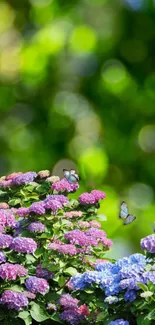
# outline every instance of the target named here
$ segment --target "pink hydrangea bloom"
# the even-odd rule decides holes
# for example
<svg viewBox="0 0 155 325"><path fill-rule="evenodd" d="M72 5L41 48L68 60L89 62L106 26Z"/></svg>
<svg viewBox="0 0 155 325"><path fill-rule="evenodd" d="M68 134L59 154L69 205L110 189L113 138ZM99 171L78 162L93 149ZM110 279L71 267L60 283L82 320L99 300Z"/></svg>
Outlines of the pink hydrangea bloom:
<svg viewBox="0 0 155 325"><path fill-rule="evenodd" d="M66 178L64 178L52 184L51 189L56 191L59 192L72 192L76 191L79 187L79 184L77 183L69 183Z"/></svg>
<svg viewBox="0 0 155 325"><path fill-rule="evenodd" d="M96 202L99 202L97 201L102 200L106 198L106 194L103 192L99 190L92 190L91 193L95 198Z"/></svg>
<svg viewBox="0 0 155 325"><path fill-rule="evenodd" d="M96 200L94 196L90 193L84 192L86 193L81 194L79 197L79 199L78 199L81 205L88 205L86 204L91 205L97 202L96 201Z"/></svg>
<svg viewBox="0 0 155 325"><path fill-rule="evenodd" d="M1 264L0 267L0 278L2 278L4 280L16 280L17 277L19 277L27 275L28 271L21 265L17 264L5 263L6 264Z"/></svg>

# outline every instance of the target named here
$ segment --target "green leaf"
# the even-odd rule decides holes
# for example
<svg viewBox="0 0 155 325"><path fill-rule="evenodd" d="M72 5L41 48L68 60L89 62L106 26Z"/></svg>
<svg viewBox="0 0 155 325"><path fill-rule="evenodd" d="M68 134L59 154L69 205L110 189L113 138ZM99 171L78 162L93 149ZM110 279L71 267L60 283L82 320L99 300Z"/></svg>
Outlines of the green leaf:
<svg viewBox="0 0 155 325"><path fill-rule="evenodd" d="M154 309L147 314L149 315L146 315L144 319L149 320L155 320L155 310Z"/></svg>
<svg viewBox="0 0 155 325"><path fill-rule="evenodd" d="M59 279L58 283L60 287L64 286L64 285L66 281L66 280L62 274L59 278Z"/></svg>
<svg viewBox="0 0 155 325"><path fill-rule="evenodd" d="M152 267L152 265L151 264L147 264L145 268L147 270L145 271L150 271Z"/></svg>
<svg viewBox="0 0 155 325"><path fill-rule="evenodd" d="M26 325L28 325L32 324L32 319L29 313L30 312L25 311L21 311L20 313L19 311L18 317L22 319L24 320L22 321L24 321Z"/></svg>
<svg viewBox="0 0 155 325"><path fill-rule="evenodd" d="M78 273L76 269L72 267L67 268L65 271L64 269L64 273L69 275L72 276L76 275Z"/></svg>
<svg viewBox="0 0 155 325"><path fill-rule="evenodd" d="M57 271L61 268L60 267L59 265L50 265L48 268L48 270L52 272L53 271Z"/></svg>
<svg viewBox="0 0 155 325"><path fill-rule="evenodd" d="M26 260L27 264L30 264L35 262L37 260L34 258L35 257L30 254L26 254Z"/></svg>
<svg viewBox="0 0 155 325"><path fill-rule="evenodd" d="M145 319L145 315L143 314L141 314L141 315L137 317L137 325L150 325L151 324L151 320L147 319Z"/></svg>
<svg viewBox="0 0 155 325"><path fill-rule="evenodd" d="M107 317L108 314L105 310L104 312L100 312L97 317L97 322L99 322L103 320Z"/></svg>
<svg viewBox="0 0 155 325"><path fill-rule="evenodd" d="M42 247L39 248L38 247L34 254L35 257L38 258L43 254L44 250L44 248Z"/></svg>
<svg viewBox="0 0 155 325"><path fill-rule="evenodd" d="M41 306L37 304L33 302L32 304L31 302L32 307L31 308L30 313L33 319L37 322L42 322L50 318L50 317L44 309L40 307Z"/></svg>
<svg viewBox="0 0 155 325"><path fill-rule="evenodd" d="M50 320L51 319L55 321L60 323L61 325L63 323L60 319L59 315L56 313L54 313L50 316Z"/></svg>
<svg viewBox="0 0 155 325"><path fill-rule="evenodd" d="M148 287L145 285L139 282L137 282L137 285L144 291L148 291Z"/></svg>
<svg viewBox="0 0 155 325"><path fill-rule="evenodd" d="M10 206L15 206L21 203L21 199L17 198L9 200L9 202L8 202Z"/></svg>
<svg viewBox="0 0 155 325"><path fill-rule="evenodd" d="M22 287L21 287L18 285L13 285L8 287L7 286L6 290L10 290L20 292L22 292Z"/></svg>

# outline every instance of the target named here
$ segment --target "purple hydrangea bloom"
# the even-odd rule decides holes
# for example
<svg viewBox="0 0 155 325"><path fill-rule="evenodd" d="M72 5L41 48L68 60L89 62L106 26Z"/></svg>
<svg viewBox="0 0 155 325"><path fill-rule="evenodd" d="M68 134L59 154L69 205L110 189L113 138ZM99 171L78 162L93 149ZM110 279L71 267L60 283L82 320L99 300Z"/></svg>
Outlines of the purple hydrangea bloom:
<svg viewBox="0 0 155 325"><path fill-rule="evenodd" d="M125 294L124 295L124 300L127 301L132 302L136 299L137 295L135 290L127 290Z"/></svg>
<svg viewBox="0 0 155 325"><path fill-rule="evenodd" d="M3 304L7 304L7 305L9 309L22 310L23 308L28 306L28 300L24 293L14 291L10 290L5 290L2 294L1 298L0 299L0 303Z"/></svg>
<svg viewBox="0 0 155 325"><path fill-rule="evenodd" d="M52 200L51 198L49 201L48 199L45 203L45 208L47 209L51 209L53 213L54 213L58 212L56 211L62 208L62 203L58 200L54 199Z"/></svg>
<svg viewBox="0 0 155 325"><path fill-rule="evenodd" d="M65 195L59 194L52 194L54 195L49 195L45 200L44 202L47 203L47 202L55 200L61 202L59 203L64 204L68 203L68 199Z"/></svg>
<svg viewBox="0 0 155 325"><path fill-rule="evenodd" d="M107 325L130 325L128 321L122 319L118 319L114 321L112 321Z"/></svg>
<svg viewBox="0 0 155 325"><path fill-rule="evenodd" d="M39 278L52 279L54 275L54 273L49 271L48 270L41 267L41 264L38 264L36 268L36 276Z"/></svg>
<svg viewBox="0 0 155 325"><path fill-rule="evenodd" d="M128 289L133 290L133 289L138 290L139 288L137 284L137 282L142 282L142 280L140 276L138 276L140 275L136 276L136 273L135 276L121 280L119 286L120 284L120 286L124 291L124 289Z"/></svg>
<svg viewBox="0 0 155 325"><path fill-rule="evenodd" d="M89 237L91 236L86 236L86 234L80 230L79 229L75 229L75 230L70 231L64 234L65 239L69 240L71 244L73 244L83 246L89 246L91 245L96 246L98 245L97 241L93 238Z"/></svg>
<svg viewBox="0 0 155 325"><path fill-rule="evenodd" d="M36 243L33 239L24 237L17 237L15 238L14 238L10 246L10 248L18 252L25 253L31 253L33 254L37 248L37 244Z"/></svg>
<svg viewBox="0 0 155 325"><path fill-rule="evenodd" d="M72 192L76 191L79 187L79 184L77 183L69 183L66 178L64 178L52 184L51 188L52 190L56 190L58 192Z"/></svg>
<svg viewBox="0 0 155 325"><path fill-rule="evenodd" d="M88 229L85 233L87 236L90 236L96 239L101 239L106 237L106 233L104 231L97 228L92 228Z"/></svg>
<svg viewBox="0 0 155 325"><path fill-rule="evenodd" d="M79 300L75 298L74 298L69 294L62 294L59 300L59 302L60 306L61 306L65 309L73 309L78 308L78 304Z"/></svg>
<svg viewBox="0 0 155 325"><path fill-rule="evenodd" d="M28 271L21 265L17 264L6 263L1 265L0 266L0 278L9 280L16 280L17 277L19 277L27 275Z"/></svg>
<svg viewBox="0 0 155 325"><path fill-rule="evenodd" d="M94 196L93 195L93 194L85 192L86 193L84 193L80 195L78 201L79 199L80 204L84 205L91 204L97 203L96 202L96 200Z"/></svg>
<svg viewBox="0 0 155 325"><path fill-rule="evenodd" d="M4 180L0 182L0 187L6 188L7 187L11 187L13 183L13 181L11 180Z"/></svg>
<svg viewBox="0 0 155 325"><path fill-rule="evenodd" d="M64 311L60 314L60 318L61 320L69 322L72 325L79 324L84 318L84 316L79 313L77 309L73 310L75 309L68 309Z"/></svg>
<svg viewBox="0 0 155 325"><path fill-rule="evenodd" d="M13 237L9 235L1 234L0 235L0 248L2 248L9 247L11 244L13 240Z"/></svg>
<svg viewBox="0 0 155 325"><path fill-rule="evenodd" d="M106 198L106 194L103 192L99 190L92 190L91 193L95 198L96 202L99 202L97 201L102 200Z"/></svg>
<svg viewBox="0 0 155 325"><path fill-rule="evenodd" d="M8 227L12 228L12 229L16 227L16 223L17 223L14 216L10 210L2 209L0 209L0 225L4 227Z"/></svg>
<svg viewBox="0 0 155 325"><path fill-rule="evenodd" d="M6 262L6 257L3 252L0 251L0 263L2 263Z"/></svg>
<svg viewBox="0 0 155 325"><path fill-rule="evenodd" d="M27 278L25 282L25 285L28 290L33 293L42 293L40 294L45 295L49 289L49 285L45 278L39 278L35 276L31 276Z"/></svg>
<svg viewBox="0 0 155 325"><path fill-rule="evenodd" d="M24 217L29 214L29 208L23 207L19 208L18 208L16 212L17 215L21 217Z"/></svg>
<svg viewBox="0 0 155 325"><path fill-rule="evenodd" d="M33 172L25 172L27 173L23 173L23 174L16 177L12 180L13 184L18 185L20 185L28 183L33 182L33 180L37 177L37 173Z"/></svg>
<svg viewBox="0 0 155 325"><path fill-rule="evenodd" d="M33 293L29 291L24 291L23 293L25 296L26 297L31 300L34 300L36 298L36 294Z"/></svg>
<svg viewBox="0 0 155 325"><path fill-rule="evenodd" d="M155 234L151 234L153 235L150 235L144 238L142 238L140 244L142 249L147 251L151 253L155 253Z"/></svg>
<svg viewBox="0 0 155 325"><path fill-rule="evenodd" d="M71 244L63 244L53 243L53 242L49 244L48 249L54 250L60 252L58 253L69 254L71 256L75 255L77 254L77 250L75 246Z"/></svg>
<svg viewBox="0 0 155 325"><path fill-rule="evenodd" d="M28 227L27 229L31 232L35 232L33 233L37 232L41 232L39 233L44 232L46 231L46 229L43 223L39 222L32 222Z"/></svg>
<svg viewBox="0 0 155 325"><path fill-rule="evenodd" d="M37 214L41 215L45 214L45 203L42 201L38 202L31 203L33 204L30 206L29 211L30 213L33 212Z"/></svg>

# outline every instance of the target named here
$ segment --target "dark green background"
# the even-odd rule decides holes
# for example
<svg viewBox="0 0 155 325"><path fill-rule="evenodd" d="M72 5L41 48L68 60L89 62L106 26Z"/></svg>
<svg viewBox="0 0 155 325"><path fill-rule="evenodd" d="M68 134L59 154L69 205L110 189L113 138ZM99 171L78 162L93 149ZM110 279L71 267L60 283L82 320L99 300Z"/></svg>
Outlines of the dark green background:
<svg viewBox="0 0 155 325"><path fill-rule="evenodd" d="M0 174L4 175L10 172L46 169L50 169L52 173L62 176L62 168L76 167L82 177L80 191L98 188L106 191L107 197L101 207L101 220L107 217L107 221L103 225L109 236L115 238L116 243L113 252L121 255L125 251L136 251L139 247L140 238L150 233L155 214L154 192L155 188L155 6L154 1L132 0L78 0L12 0L0 2L0 149ZM136 214L137 220L131 225L123 227L118 219L119 204L122 199L128 201L130 212Z"/></svg>

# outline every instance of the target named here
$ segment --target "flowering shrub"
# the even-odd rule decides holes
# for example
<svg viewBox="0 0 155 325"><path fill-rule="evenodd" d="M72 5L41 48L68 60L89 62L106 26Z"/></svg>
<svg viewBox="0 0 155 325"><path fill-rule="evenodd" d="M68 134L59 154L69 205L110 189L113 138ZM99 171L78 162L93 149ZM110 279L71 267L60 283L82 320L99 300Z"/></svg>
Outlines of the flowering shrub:
<svg viewBox="0 0 155 325"><path fill-rule="evenodd" d="M141 240L141 247L145 254L136 253L115 261L105 260L104 255L113 243L106 235L97 219L97 214L100 200L104 200L106 196L102 191L94 190L89 193L83 193L77 199L72 199L72 195L79 187L78 183L71 184L65 179L60 180L57 176L50 176L49 171L41 171L37 173L32 172L24 173L14 173L0 179L0 295L0 325L5 324L27 325L34 324L56 325L60 324L139 325L150 325L155 323L155 313L154 309L155 295L155 233Z"/></svg>
<svg viewBox="0 0 155 325"><path fill-rule="evenodd" d="M112 241L106 237L106 233L100 229L101 225L96 219L97 211L99 207L99 201L105 199L105 194L101 191L95 190L90 193L83 193L77 199L72 199L72 193L76 191L79 187L79 183L69 183L65 178L60 180L57 176L50 176L50 171L39 171L41 172L13 173L0 179L0 282L1 287L0 296L0 324L34 324L42 322L46 324L74 324L90 322L92 307L87 305L87 301L80 300L70 281L71 277L79 273L94 270L97 260L104 261L104 253L112 246Z"/></svg>

